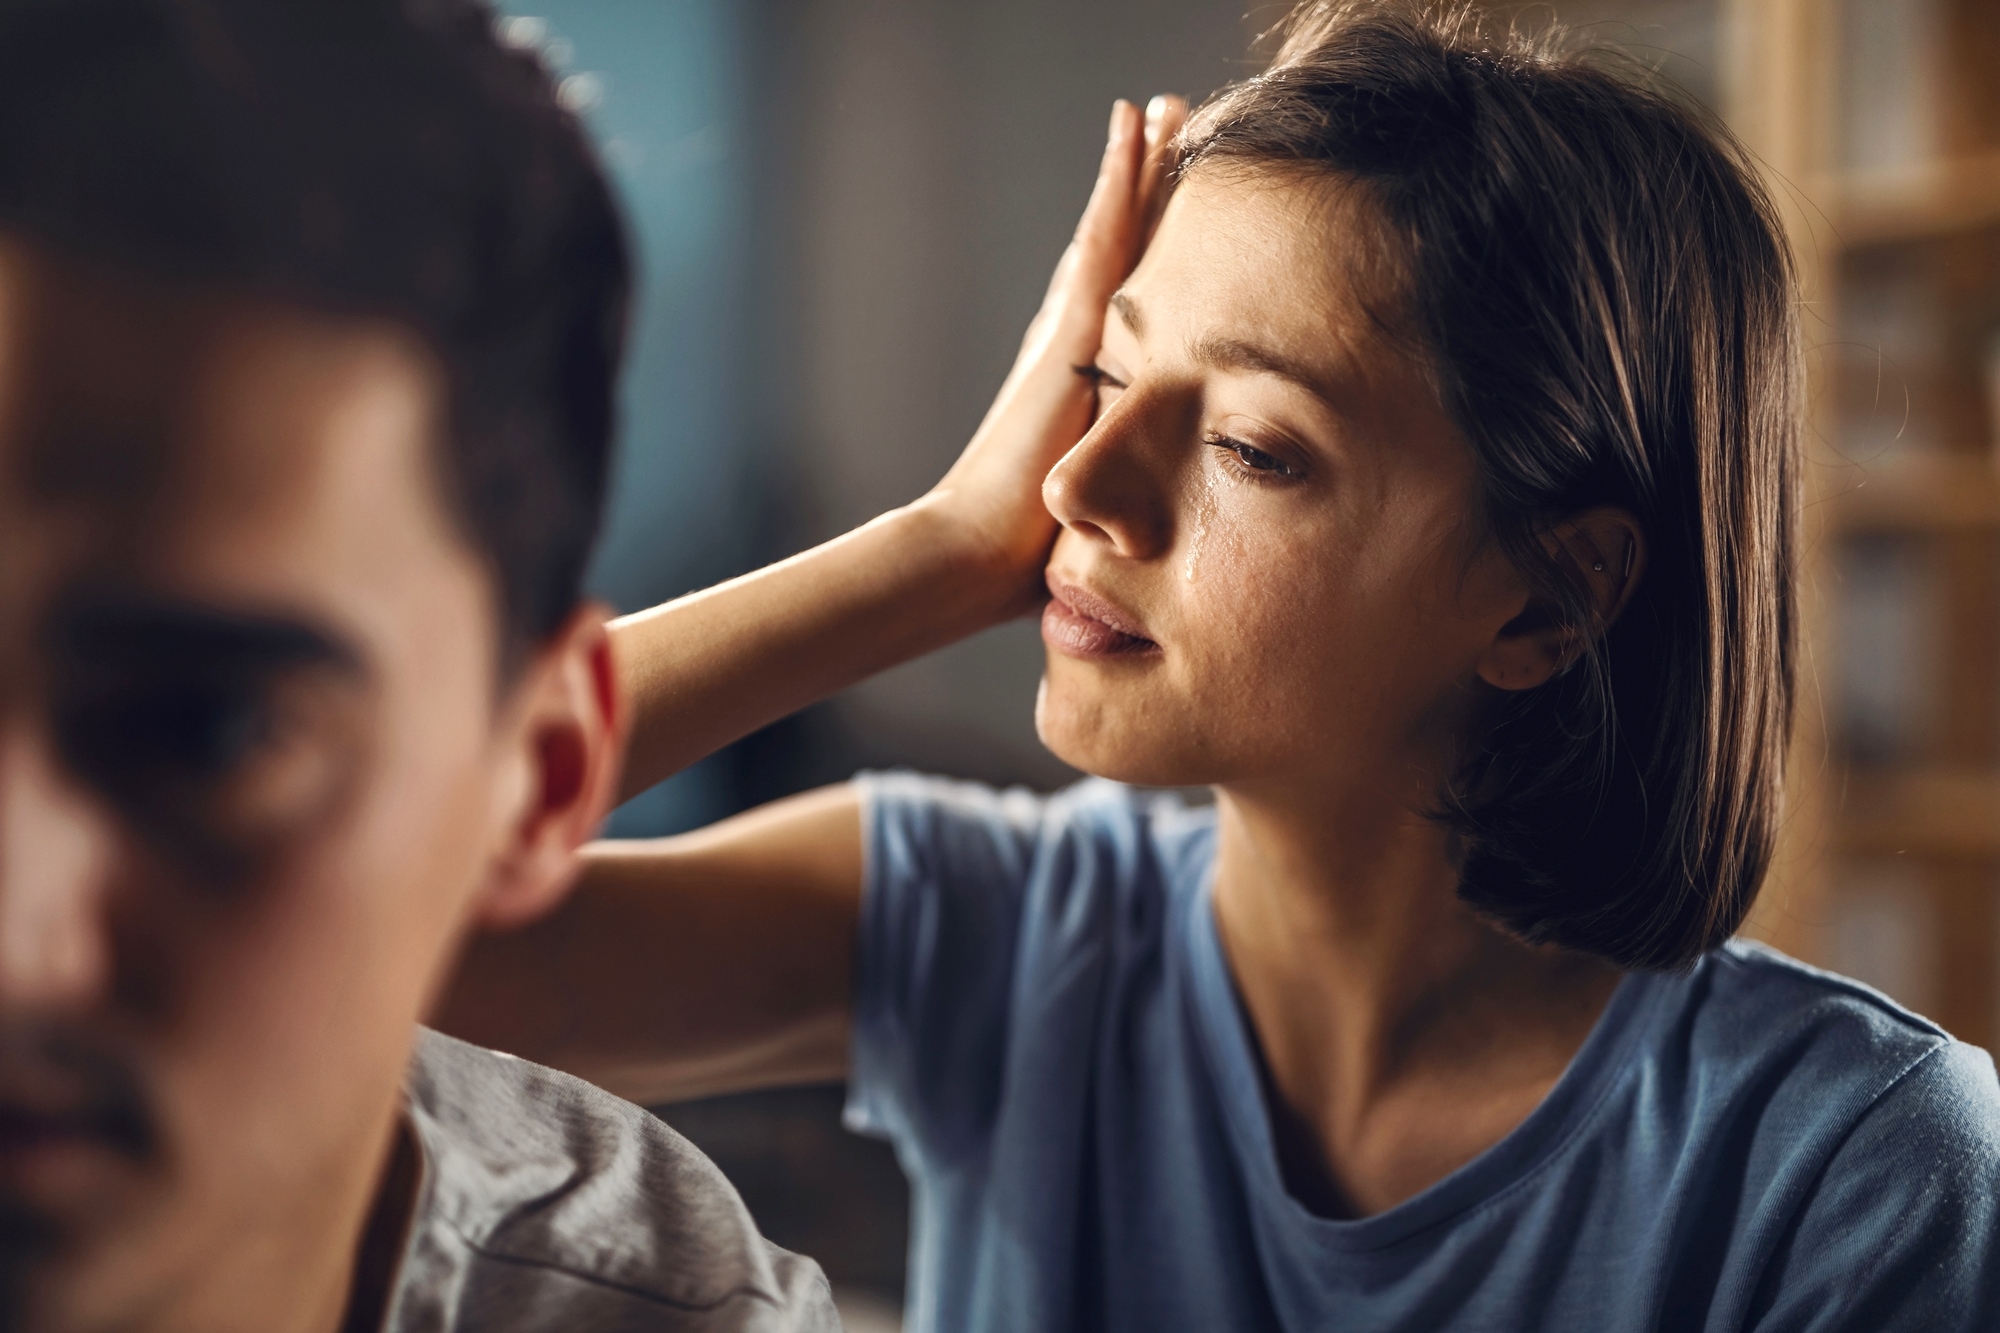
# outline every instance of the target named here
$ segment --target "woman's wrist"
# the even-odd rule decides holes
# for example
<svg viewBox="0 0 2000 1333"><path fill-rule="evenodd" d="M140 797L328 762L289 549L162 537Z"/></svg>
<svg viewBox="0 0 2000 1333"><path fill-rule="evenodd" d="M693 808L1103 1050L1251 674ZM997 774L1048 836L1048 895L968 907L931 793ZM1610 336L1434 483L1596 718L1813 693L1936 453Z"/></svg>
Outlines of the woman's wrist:
<svg viewBox="0 0 2000 1333"><path fill-rule="evenodd" d="M1038 607L1044 597L1043 572L1051 536L1036 542L1021 536L1001 537L966 514L960 495L940 488L883 518L899 526L898 543L907 547L908 570L925 569L938 588L940 609L948 608L974 623L959 629L961 635L1024 615Z"/></svg>
<svg viewBox="0 0 2000 1333"><path fill-rule="evenodd" d="M731 740L874 674L1034 609L1039 599L1041 561L1024 562L984 536L946 495L934 493L825 544L750 575L615 622L611 630L622 689L635 712L625 785L628 795L669 775Z"/></svg>

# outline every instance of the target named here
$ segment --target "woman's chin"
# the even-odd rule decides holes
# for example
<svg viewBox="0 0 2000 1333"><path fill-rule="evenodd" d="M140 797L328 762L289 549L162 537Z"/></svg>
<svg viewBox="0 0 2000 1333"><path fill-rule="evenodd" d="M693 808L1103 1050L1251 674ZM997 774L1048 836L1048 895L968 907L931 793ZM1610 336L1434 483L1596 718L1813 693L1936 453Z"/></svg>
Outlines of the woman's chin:
<svg viewBox="0 0 2000 1333"><path fill-rule="evenodd" d="M1146 720L1101 700L1079 701L1067 689L1052 689L1046 675L1038 690L1035 712L1036 729L1044 746L1066 764L1092 776L1138 786L1189 787L1208 785L1207 769L1176 749L1158 726L1148 726Z"/></svg>

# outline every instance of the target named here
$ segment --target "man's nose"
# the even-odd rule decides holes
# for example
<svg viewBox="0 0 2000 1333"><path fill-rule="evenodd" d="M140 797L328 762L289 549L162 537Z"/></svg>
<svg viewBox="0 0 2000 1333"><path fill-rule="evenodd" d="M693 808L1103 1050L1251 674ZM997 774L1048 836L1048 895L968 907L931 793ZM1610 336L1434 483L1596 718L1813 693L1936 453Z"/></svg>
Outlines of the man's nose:
<svg viewBox="0 0 2000 1333"><path fill-rule="evenodd" d="M0 730L0 1009L85 1003L94 998L105 983L108 950L104 935L105 880L112 863L117 834L105 812L64 777L39 726L17 723Z"/></svg>

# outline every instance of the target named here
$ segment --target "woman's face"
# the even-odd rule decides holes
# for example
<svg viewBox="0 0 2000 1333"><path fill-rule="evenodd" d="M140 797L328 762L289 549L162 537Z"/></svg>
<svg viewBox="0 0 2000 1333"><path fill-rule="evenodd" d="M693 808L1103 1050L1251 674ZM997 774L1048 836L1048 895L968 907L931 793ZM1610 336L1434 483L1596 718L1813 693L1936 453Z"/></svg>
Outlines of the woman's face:
<svg viewBox="0 0 2000 1333"><path fill-rule="evenodd" d="M1474 539L1472 458L1414 356L1364 309L1373 214L1368 205L1326 185L1199 169L1177 193L1143 262L1114 302L1097 367L1102 376L1097 424L1045 480L1044 499L1063 526L1048 566L1047 671L1036 716L1043 740L1065 761L1102 776L1156 785L1393 782L1395 773L1435 776L1469 714L1481 659L1528 602L1527 586L1506 560Z"/></svg>

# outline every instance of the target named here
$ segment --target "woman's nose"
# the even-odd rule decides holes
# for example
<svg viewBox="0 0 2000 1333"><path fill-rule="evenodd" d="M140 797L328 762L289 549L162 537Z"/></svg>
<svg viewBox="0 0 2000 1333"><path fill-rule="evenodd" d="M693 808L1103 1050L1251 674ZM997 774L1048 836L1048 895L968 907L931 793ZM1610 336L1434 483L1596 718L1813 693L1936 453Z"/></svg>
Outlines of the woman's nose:
<svg viewBox="0 0 2000 1333"><path fill-rule="evenodd" d="M1045 506L1063 527L1088 539L1107 544L1122 556L1141 560L1165 555L1172 544L1170 461L1148 446L1149 430L1145 402L1129 389L1043 480Z"/></svg>

